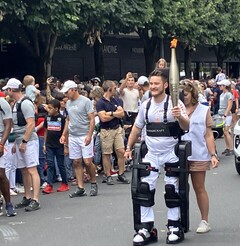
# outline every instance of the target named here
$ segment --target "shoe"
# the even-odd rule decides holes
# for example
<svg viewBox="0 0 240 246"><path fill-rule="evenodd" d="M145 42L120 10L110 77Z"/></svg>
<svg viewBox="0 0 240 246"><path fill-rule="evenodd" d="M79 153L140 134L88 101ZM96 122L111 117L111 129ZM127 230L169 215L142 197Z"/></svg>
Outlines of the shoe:
<svg viewBox="0 0 240 246"><path fill-rule="evenodd" d="M15 205L15 209L23 208L28 206L31 202L32 199L30 198L28 199L24 196L21 202L20 203Z"/></svg>
<svg viewBox="0 0 240 246"><path fill-rule="evenodd" d="M76 186L78 183L77 184L77 179L73 179L71 183L72 186Z"/></svg>
<svg viewBox="0 0 240 246"><path fill-rule="evenodd" d="M117 176L117 172L114 170L110 170L110 174L112 177Z"/></svg>
<svg viewBox="0 0 240 246"><path fill-rule="evenodd" d="M62 183L61 184L57 190L57 192L64 192L69 190L69 188L68 184Z"/></svg>
<svg viewBox="0 0 240 246"><path fill-rule="evenodd" d="M47 194L53 193L54 191L52 186L48 184L47 185L42 191L42 193Z"/></svg>
<svg viewBox="0 0 240 246"><path fill-rule="evenodd" d="M130 182L126 177L124 173L120 175L118 175L117 181L121 182L125 184L130 184Z"/></svg>
<svg viewBox="0 0 240 246"><path fill-rule="evenodd" d="M150 233L147 229L143 228L144 229L140 229L137 234L134 235L133 242L133 246L143 246L153 242L157 242L158 241L157 230L156 228L153 228Z"/></svg>
<svg viewBox="0 0 240 246"><path fill-rule="evenodd" d="M228 150L226 154L225 152L225 156L230 156L234 154L233 151L234 150Z"/></svg>
<svg viewBox="0 0 240 246"><path fill-rule="evenodd" d="M114 185L114 182L111 176L108 176L106 180L107 185Z"/></svg>
<svg viewBox="0 0 240 246"><path fill-rule="evenodd" d="M20 184L16 184L16 186L14 190L15 192L20 194L24 194L25 192L24 186Z"/></svg>
<svg viewBox="0 0 240 246"><path fill-rule="evenodd" d="M210 226L209 222L208 224L205 220L202 220L199 225L196 231L198 233L206 233L210 231L211 230Z"/></svg>
<svg viewBox="0 0 240 246"><path fill-rule="evenodd" d="M44 182L40 187L40 189L45 189L46 185L47 187L47 182Z"/></svg>
<svg viewBox="0 0 240 246"><path fill-rule="evenodd" d="M69 194L70 199L71 198L80 197L87 196L87 194L84 188L82 188L78 187L75 192Z"/></svg>
<svg viewBox="0 0 240 246"><path fill-rule="evenodd" d="M98 192L98 185L96 183L92 183L91 185L91 189L89 195L92 196L97 196Z"/></svg>
<svg viewBox="0 0 240 246"><path fill-rule="evenodd" d="M30 203L26 208L25 206L25 211L28 212L34 211L40 209L40 203L33 199L32 199Z"/></svg>
<svg viewBox="0 0 240 246"><path fill-rule="evenodd" d="M3 197L4 196L0 195L0 216L4 215L3 214Z"/></svg>
<svg viewBox="0 0 240 246"><path fill-rule="evenodd" d="M6 216L8 217L12 217L17 215L17 214L14 210L12 203L8 203L7 205L6 203Z"/></svg>
<svg viewBox="0 0 240 246"><path fill-rule="evenodd" d="M62 182L62 179L60 174L59 174L56 179L58 183L59 182Z"/></svg>
<svg viewBox="0 0 240 246"><path fill-rule="evenodd" d="M10 195L12 196L16 196L18 194L12 189L10 189Z"/></svg>
<svg viewBox="0 0 240 246"><path fill-rule="evenodd" d="M230 150L226 148L222 153L222 155L224 155L228 153L229 151Z"/></svg>
<svg viewBox="0 0 240 246"><path fill-rule="evenodd" d="M176 244L182 242L184 239L184 234L183 230L178 227L169 226L168 229L168 231L166 241L167 244Z"/></svg>

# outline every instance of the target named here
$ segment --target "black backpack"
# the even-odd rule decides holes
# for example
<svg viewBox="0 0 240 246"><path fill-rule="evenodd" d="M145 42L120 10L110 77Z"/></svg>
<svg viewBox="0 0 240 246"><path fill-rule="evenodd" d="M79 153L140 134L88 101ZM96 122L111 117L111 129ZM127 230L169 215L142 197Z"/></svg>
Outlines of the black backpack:
<svg viewBox="0 0 240 246"><path fill-rule="evenodd" d="M25 126L27 123L22 112L21 105L24 100L28 100L32 102L33 103L31 99L28 97L24 97L20 102L19 104L18 102L16 106L17 110L17 125L20 126Z"/></svg>

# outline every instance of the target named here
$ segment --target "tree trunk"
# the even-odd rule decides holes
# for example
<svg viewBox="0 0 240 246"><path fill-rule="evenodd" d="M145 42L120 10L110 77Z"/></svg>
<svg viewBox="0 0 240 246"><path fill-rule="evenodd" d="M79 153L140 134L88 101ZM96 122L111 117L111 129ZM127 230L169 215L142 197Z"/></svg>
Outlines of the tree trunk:
<svg viewBox="0 0 240 246"><path fill-rule="evenodd" d="M99 77L103 82L104 80L104 68L103 51L103 43L100 43L98 39L97 38L94 44L94 54L95 70L95 75Z"/></svg>
<svg viewBox="0 0 240 246"><path fill-rule="evenodd" d="M148 75L153 71L155 67L156 53L158 41L158 37L153 35L154 34L149 35L149 30L145 29L138 29L137 31L140 38L143 42L144 46L145 66L145 71L147 76Z"/></svg>
<svg viewBox="0 0 240 246"><path fill-rule="evenodd" d="M186 78L191 78L191 53L189 47L189 45L187 45L184 49L184 66L185 74Z"/></svg>

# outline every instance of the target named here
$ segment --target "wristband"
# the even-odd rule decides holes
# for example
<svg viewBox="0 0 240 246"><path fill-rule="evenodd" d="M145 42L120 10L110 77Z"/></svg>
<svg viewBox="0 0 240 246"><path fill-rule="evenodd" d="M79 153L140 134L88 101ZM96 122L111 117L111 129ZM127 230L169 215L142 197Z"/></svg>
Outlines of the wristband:
<svg viewBox="0 0 240 246"><path fill-rule="evenodd" d="M26 143L25 144L29 142L27 141L23 139L22 138L22 143Z"/></svg>
<svg viewBox="0 0 240 246"><path fill-rule="evenodd" d="M111 111L111 116L113 116L113 111Z"/></svg>

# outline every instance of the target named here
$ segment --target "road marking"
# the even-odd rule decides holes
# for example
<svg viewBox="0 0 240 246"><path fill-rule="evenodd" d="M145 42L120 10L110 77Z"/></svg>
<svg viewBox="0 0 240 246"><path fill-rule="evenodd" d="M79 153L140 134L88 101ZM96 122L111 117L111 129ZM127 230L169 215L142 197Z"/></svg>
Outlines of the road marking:
<svg viewBox="0 0 240 246"><path fill-rule="evenodd" d="M0 226L0 232L1 232L6 243L9 242L15 242L19 241L19 236L18 234L12 227L8 226Z"/></svg>

